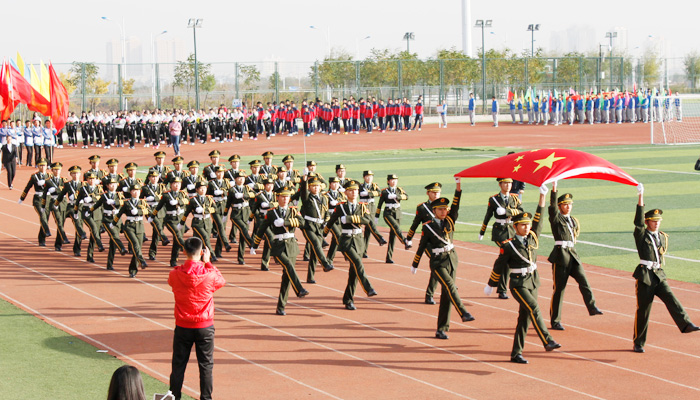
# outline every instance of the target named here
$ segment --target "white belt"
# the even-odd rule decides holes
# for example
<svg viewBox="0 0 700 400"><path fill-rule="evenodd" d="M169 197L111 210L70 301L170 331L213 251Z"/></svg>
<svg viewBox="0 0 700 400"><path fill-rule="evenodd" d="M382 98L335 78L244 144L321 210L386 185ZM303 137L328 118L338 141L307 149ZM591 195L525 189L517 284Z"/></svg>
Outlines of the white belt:
<svg viewBox="0 0 700 400"><path fill-rule="evenodd" d="M375 199L373 198L365 198L361 197L360 199L367 203L374 203L375 201ZM387 205L388 207L388 204Z"/></svg>
<svg viewBox="0 0 700 400"><path fill-rule="evenodd" d="M199 219L203 219L210 218L211 214L203 214L205 215L199 214L193 214L193 218Z"/></svg>
<svg viewBox="0 0 700 400"><path fill-rule="evenodd" d="M389 208L391 209L398 208L400 207L400 203L392 203L388 204L385 204L385 208Z"/></svg>
<svg viewBox="0 0 700 400"><path fill-rule="evenodd" d="M213 200L217 202L223 201L223 200L227 198L225 197L213 197Z"/></svg>
<svg viewBox="0 0 700 400"><path fill-rule="evenodd" d="M196 192L192 193L188 193L188 197L191 198L195 197L197 194Z"/></svg>
<svg viewBox="0 0 700 400"><path fill-rule="evenodd" d="M244 202L231 205L235 208L239 208L237 209L243 208L249 206L249 202L248 201L244 201Z"/></svg>
<svg viewBox="0 0 700 400"><path fill-rule="evenodd" d="M562 247L562 248L566 248L568 247L573 248L574 246L574 242L572 241L555 241L555 245L558 245Z"/></svg>
<svg viewBox="0 0 700 400"><path fill-rule="evenodd" d="M107 210L103 209L103 214L106 215L115 215L113 214L117 211L115 210Z"/></svg>
<svg viewBox="0 0 700 400"><path fill-rule="evenodd" d="M157 202L147 202L147 204L151 207L153 207L157 205L159 203Z"/></svg>
<svg viewBox="0 0 700 400"><path fill-rule="evenodd" d="M181 208L177 209L179 210L170 211L166 211L166 215L170 215L174 216L185 213L183 212L185 211Z"/></svg>
<svg viewBox="0 0 700 400"><path fill-rule="evenodd" d="M51 194L50 197L54 200L56 200L58 198L58 194Z"/></svg>
<svg viewBox="0 0 700 400"><path fill-rule="evenodd" d="M292 238L294 238L294 234L289 232L287 233L281 234L277 234L273 236L273 239L276 240L284 240Z"/></svg>
<svg viewBox="0 0 700 400"><path fill-rule="evenodd" d="M537 265L533 263L529 266L531 267L524 268L510 269L510 273L515 274L527 275L528 274L533 272L537 269Z"/></svg>
<svg viewBox="0 0 700 400"><path fill-rule="evenodd" d="M505 224L509 224L511 222L510 218L506 218L508 219L495 219L495 223Z"/></svg>
<svg viewBox="0 0 700 400"><path fill-rule="evenodd" d="M445 246L440 248L436 248L432 249L433 254L437 255L442 253L451 251L454 247L455 246L451 243L450 243Z"/></svg>
<svg viewBox="0 0 700 400"><path fill-rule="evenodd" d="M651 261L645 260L640 259L639 262L640 264L645 266L647 269L652 270L657 270L661 268L661 267L660 263Z"/></svg>
<svg viewBox="0 0 700 400"><path fill-rule="evenodd" d="M142 221L143 219L143 217L141 216L129 216L126 218L128 222L135 222Z"/></svg>
<svg viewBox="0 0 700 400"><path fill-rule="evenodd" d="M341 229L341 233L345 235L351 235L349 236L360 234L362 233L362 229L356 228L354 229Z"/></svg>
<svg viewBox="0 0 700 400"><path fill-rule="evenodd" d="M315 222L319 224L323 224L324 223L324 219L320 218L316 218L305 215L304 218L305 220Z"/></svg>
<svg viewBox="0 0 700 400"><path fill-rule="evenodd" d="M266 215L266 214L268 211L268 209L260 209L259 211L262 215Z"/></svg>
<svg viewBox="0 0 700 400"><path fill-rule="evenodd" d="M41 196L39 197L43 196L43 193L35 193L34 196Z"/></svg>

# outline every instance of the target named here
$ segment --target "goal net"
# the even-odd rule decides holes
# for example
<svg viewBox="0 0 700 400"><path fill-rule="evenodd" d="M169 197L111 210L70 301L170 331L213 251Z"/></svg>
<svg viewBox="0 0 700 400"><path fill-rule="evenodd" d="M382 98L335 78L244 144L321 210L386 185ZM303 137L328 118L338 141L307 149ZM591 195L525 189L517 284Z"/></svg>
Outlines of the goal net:
<svg viewBox="0 0 700 400"><path fill-rule="evenodd" d="M700 143L700 95L682 95L680 96L655 96L651 98L648 110L648 117L650 122L651 136L651 144L666 144L670 145L687 144L695 144Z"/></svg>

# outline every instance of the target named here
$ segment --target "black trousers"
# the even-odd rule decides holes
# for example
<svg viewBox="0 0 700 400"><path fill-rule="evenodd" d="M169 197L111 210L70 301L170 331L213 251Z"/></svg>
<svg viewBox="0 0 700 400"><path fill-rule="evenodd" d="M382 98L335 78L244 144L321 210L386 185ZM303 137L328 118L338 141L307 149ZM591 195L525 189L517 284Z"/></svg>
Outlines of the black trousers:
<svg viewBox="0 0 700 400"><path fill-rule="evenodd" d="M213 357L215 329L213 325L206 328L185 328L176 326L174 332L173 346L172 369L170 377L170 389L176 399L180 400L186 367L188 363L193 343L194 344L199 367L200 383L200 400L208 400L212 399L213 384Z"/></svg>
<svg viewBox="0 0 700 400"><path fill-rule="evenodd" d="M3 166L7 174L7 177L8 187L12 187L12 183L15 177L16 163L17 162L13 161L8 163L3 163Z"/></svg>

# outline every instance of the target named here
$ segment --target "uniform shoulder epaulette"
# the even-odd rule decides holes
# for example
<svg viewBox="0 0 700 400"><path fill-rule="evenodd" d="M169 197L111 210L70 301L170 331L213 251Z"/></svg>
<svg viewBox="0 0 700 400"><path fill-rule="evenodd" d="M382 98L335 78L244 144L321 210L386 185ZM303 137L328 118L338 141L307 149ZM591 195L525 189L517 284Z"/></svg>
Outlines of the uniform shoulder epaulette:
<svg viewBox="0 0 700 400"><path fill-rule="evenodd" d="M507 239L501 242L501 244L506 244L511 241L515 239L514 238L511 238Z"/></svg>
<svg viewBox="0 0 700 400"><path fill-rule="evenodd" d="M518 197L519 199L519 195L515 193L509 193L510 196Z"/></svg>

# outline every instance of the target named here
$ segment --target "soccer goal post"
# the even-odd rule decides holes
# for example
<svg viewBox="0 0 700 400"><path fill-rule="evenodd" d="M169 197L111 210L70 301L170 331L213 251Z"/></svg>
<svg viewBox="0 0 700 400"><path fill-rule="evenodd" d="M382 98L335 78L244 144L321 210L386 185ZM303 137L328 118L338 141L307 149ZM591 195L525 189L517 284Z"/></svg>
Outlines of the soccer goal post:
<svg viewBox="0 0 700 400"><path fill-rule="evenodd" d="M700 95L682 95L680 96L655 96L651 98L650 106L648 109L648 118L650 122L650 128L651 144L657 144L675 145L686 144L696 144L700 143Z"/></svg>

